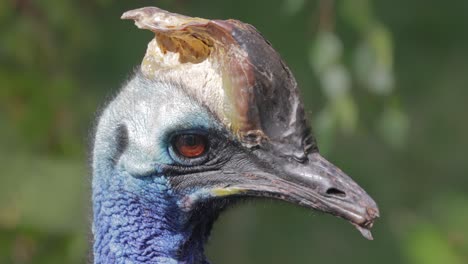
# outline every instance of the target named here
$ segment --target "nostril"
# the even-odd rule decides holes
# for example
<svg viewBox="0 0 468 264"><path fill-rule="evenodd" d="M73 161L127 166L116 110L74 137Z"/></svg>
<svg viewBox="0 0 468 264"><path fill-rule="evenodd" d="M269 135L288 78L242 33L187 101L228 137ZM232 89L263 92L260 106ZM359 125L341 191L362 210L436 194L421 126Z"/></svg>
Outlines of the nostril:
<svg viewBox="0 0 468 264"><path fill-rule="evenodd" d="M330 188L326 191L326 194L333 196L344 197L346 197L346 193L336 188L332 188L334 187Z"/></svg>

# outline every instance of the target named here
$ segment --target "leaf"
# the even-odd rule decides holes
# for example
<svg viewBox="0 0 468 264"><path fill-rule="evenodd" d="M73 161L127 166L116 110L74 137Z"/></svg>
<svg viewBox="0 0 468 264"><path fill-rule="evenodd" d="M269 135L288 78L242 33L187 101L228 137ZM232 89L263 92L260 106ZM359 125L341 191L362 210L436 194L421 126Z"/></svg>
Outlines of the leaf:
<svg viewBox="0 0 468 264"><path fill-rule="evenodd" d="M378 95L388 95L393 91L394 85L394 77L393 70L390 63L384 63L385 61L389 61L388 56L388 52L380 56L385 57L380 59L379 58L376 47L371 46L369 42L364 42L354 51L354 69L357 79L364 84L365 88Z"/></svg>
<svg viewBox="0 0 468 264"><path fill-rule="evenodd" d="M321 74L325 70L332 65L338 63L342 56L343 52L343 47L342 43L338 37L332 32L319 32L317 37L310 49L309 56L309 61L314 70L317 74Z"/></svg>
<svg viewBox="0 0 468 264"><path fill-rule="evenodd" d="M332 102L335 115L338 122L339 126L343 132L348 134L354 132L356 129L358 121L358 109L356 104L354 100L349 93L345 95L338 98Z"/></svg>
<svg viewBox="0 0 468 264"><path fill-rule="evenodd" d="M377 64L390 68L393 66L393 47L391 33L387 29L387 28L380 24L375 24L372 28L368 35L369 40L368 40L370 44L374 50L376 54Z"/></svg>
<svg viewBox="0 0 468 264"><path fill-rule="evenodd" d="M322 89L326 96L330 99L335 99L344 96L350 90L351 86L351 78L347 69L341 64L337 64L329 67L322 72L324 73L319 76L320 80Z"/></svg>

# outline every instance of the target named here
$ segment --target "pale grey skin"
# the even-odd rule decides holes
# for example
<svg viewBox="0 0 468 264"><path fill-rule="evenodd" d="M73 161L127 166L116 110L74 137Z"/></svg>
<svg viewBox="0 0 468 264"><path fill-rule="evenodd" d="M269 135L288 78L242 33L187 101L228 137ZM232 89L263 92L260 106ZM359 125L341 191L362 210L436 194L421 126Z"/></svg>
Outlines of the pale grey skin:
<svg viewBox="0 0 468 264"><path fill-rule="evenodd" d="M128 146L118 161L118 165L128 172L133 175L146 175L152 172L155 164L169 164L173 163L163 146L165 142L167 134L173 131L191 129L200 127L206 129L219 127L218 122L212 117L207 109L184 91L181 85L168 82L147 79L138 72L136 77L131 80L119 93L106 108L101 117L95 139L94 157L101 156L100 152L105 152L105 156L115 156L115 148L118 144L115 137L116 130L119 125L126 125L128 132ZM114 138L108 135L115 134Z"/></svg>

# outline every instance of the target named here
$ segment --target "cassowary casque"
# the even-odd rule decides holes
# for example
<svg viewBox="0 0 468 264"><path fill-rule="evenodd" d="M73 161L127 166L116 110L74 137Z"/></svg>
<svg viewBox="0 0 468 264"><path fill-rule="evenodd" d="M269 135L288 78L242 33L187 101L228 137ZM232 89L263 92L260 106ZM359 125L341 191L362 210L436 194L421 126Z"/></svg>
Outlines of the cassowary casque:
<svg viewBox="0 0 468 264"><path fill-rule="evenodd" d="M375 202L350 178L320 155L315 140L310 131L295 79L278 54L254 27L236 20L210 20L183 16L152 7L126 12L122 18L135 20L137 27L154 31L156 37L150 42L141 67L105 109L99 119L93 150L93 209L94 263L207 263L204 253L204 246L214 221L223 209L240 198L251 197L275 198L332 214L350 221L366 237L371 239L370 229L379 212Z"/></svg>

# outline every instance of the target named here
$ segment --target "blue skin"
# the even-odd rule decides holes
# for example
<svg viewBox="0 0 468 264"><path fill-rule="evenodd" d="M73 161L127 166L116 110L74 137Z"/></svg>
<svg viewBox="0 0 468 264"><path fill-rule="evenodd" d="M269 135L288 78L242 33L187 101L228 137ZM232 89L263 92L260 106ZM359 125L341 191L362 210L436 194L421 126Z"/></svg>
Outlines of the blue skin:
<svg viewBox="0 0 468 264"><path fill-rule="evenodd" d="M219 128L220 124L201 106L180 89L153 81L147 80L137 75L107 107L101 116L97 129L93 153L93 207L94 263L207 263L204 256L204 244L213 220L193 221L193 212L182 207L181 202L186 197L197 197L201 198L207 195L199 195L200 190L190 190L176 191L171 188L170 181L162 174L161 165L176 163L169 151L169 139L172 133L183 130L192 129L205 130ZM126 128L127 135L119 135L119 125ZM125 140L125 146L117 147Z"/></svg>

